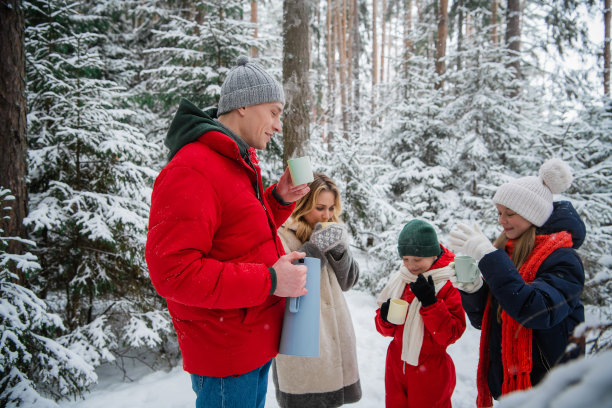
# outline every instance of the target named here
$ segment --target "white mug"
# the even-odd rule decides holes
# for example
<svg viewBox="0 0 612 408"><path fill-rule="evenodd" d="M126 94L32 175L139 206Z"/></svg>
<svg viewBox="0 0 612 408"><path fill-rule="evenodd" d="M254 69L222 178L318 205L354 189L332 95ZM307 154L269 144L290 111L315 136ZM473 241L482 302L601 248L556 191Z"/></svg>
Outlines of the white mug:
<svg viewBox="0 0 612 408"><path fill-rule="evenodd" d="M288 164L292 180L295 185L299 185L308 183L314 181L314 177L309 156L302 156L304 157L293 158L288 160Z"/></svg>
<svg viewBox="0 0 612 408"><path fill-rule="evenodd" d="M393 298L395 299L391 299L387 316L387 321L396 325L400 325L405 323L406 316L408 308L408 302L402 299Z"/></svg>

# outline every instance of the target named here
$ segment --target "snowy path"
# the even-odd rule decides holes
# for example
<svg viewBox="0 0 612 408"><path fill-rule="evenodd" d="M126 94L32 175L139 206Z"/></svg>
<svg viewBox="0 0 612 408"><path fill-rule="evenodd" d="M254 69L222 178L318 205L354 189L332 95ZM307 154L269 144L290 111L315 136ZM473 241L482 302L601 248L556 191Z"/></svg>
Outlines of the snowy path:
<svg viewBox="0 0 612 408"><path fill-rule="evenodd" d="M108 374L100 373L100 384L82 400L72 401L64 401L59 405L63 408L181 408L194 407L195 395L191 389L189 376L178 366L169 372L160 371L148 374L141 369L136 381L128 383L121 381L121 376L116 373L114 378ZM345 294L350 307L357 337L357 345L363 396L361 401L346 407L375 408L384 407L384 370L386 350L390 338L384 338L377 333L373 321L376 305L374 297L362 292L350 291ZM452 400L454 408L473 408L476 394L475 387L475 378L479 338L479 331L472 329L468 323L468 328L460 340L448 349L455 363L457 374L457 384ZM277 408L271 376L267 398L266 408Z"/></svg>

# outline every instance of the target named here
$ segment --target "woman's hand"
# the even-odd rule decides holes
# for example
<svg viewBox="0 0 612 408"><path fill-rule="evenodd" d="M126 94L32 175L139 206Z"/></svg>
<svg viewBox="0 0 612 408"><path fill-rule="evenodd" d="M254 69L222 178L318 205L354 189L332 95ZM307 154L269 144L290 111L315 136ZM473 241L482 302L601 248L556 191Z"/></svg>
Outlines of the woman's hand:
<svg viewBox="0 0 612 408"><path fill-rule="evenodd" d="M334 223L323 229L321 223L317 223L314 230L311 235L310 240L315 245L324 253L332 250L335 252L344 252L348 247L348 233L343 225L339 223Z"/></svg>

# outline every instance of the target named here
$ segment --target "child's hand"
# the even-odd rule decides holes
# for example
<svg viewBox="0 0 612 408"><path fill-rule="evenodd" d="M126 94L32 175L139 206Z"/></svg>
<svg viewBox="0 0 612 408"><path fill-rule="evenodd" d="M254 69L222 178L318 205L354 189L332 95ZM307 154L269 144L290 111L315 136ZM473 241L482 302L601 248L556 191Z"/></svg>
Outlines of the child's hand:
<svg viewBox="0 0 612 408"><path fill-rule="evenodd" d="M380 309L380 316L383 321L387 323L392 324L387 319L390 302L391 299L390 298L385 301L385 302L381 304Z"/></svg>
<svg viewBox="0 0 612 408"><path fill-rule="evenodd" d="M435 293L435 287L432 276L430 275L427 280L426 280L422 274L419 274L417 278L416 282L410 283L410 288L417 298L421 303L423 307L426 307L434 304L437 300Z"/></svg>
<svg viewBox="0 0 612 408"><path fill-rule="evenodd" d="M489 240L482 232L478 225L474 224L473 228L461 223L452 228L450 234L449 247L454 250L462 252L472 257L478 262L487 254L496 250Z"/></svg>
<svg viewBox="0 0 612 408"><path fill-rule="evenodd" d="M483 285L483 281L482 276L478 274L476 279L474 282L470 283L466 283L456 282L456 280L452 283L454 287L463 292L468 293L474 293L478 291Z"/></svg>

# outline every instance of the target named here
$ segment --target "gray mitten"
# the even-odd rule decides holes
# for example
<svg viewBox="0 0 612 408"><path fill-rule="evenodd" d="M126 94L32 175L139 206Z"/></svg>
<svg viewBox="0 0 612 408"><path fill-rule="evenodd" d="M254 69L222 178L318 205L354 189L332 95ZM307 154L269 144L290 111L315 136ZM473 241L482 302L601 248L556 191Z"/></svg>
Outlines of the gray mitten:
<svg viewBox="0 0 612 408"><path fill-rule="evenodd" d="M321 263L321 269L325 266L327 262L326 258L321 250L315 245L307 241L298 249L298 252L305 252L307 257L318 258Z"/></svg>
<svg viewBox="0 0 612 408"><path fill-rule="evenodd" d="M320 249L324 253L325 253L341 245L344 250L348 247L348 233L346 229L342 224L334 223L323 229L320 223L317 223L313 232L309 240Z"/></svg>

